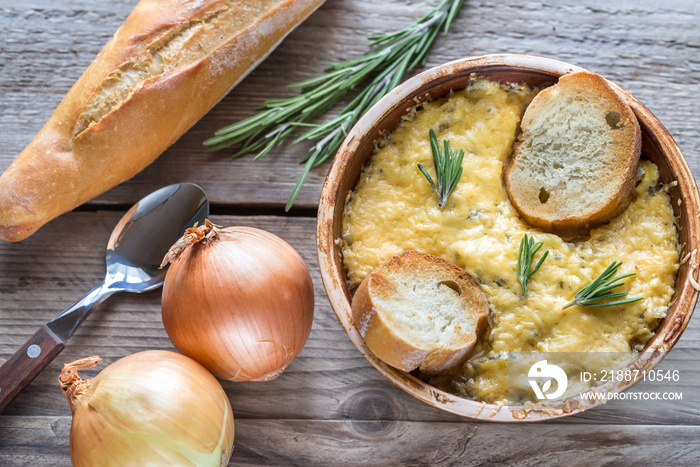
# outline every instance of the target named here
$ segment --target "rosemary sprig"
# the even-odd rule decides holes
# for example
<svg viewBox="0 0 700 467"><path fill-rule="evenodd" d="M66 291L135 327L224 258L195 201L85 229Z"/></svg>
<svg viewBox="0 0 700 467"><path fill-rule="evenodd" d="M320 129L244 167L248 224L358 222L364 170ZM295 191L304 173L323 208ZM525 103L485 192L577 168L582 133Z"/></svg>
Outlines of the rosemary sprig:
<svg viewBox="0 0 700 467"><path fill-rule="evenodd" d="M308 128L291 145L307 140L317 142L301 160L305 165L286 205L287 212L294 203L312 167L323 162L336 152L350 127L377 101L402 81L407 72L417 65L424 65L429 51L438 33L442 28L446 34L465 0L441 0L440 4L415 23L403 29L369 37L371 51L366 55L340 63L333 63L328 66L325 74L305 81L292 84L288 87L301 88L301 94L291 98L267 101L258 114L218 130L213 137L203 143L212 151L241 145L233 157L252 152L257 152L255 159L262 157L284 141L298 126ZM312 120L326 112L345 96L348 91L370 78L369 82L355 98L340 111L339 115L325 123L308 123Z"/></svg>
<svg viewBox="0 0 700 467"><path fill-rule="evenodd" d="M419 169L429 182L438 197L439 206L443 209L449 197L455 189L463 171L462 164L464 153L462 149L452 151L449 140L443 140L444 148L440 148L435 132L431 129L429 132L433 161L436 173L437 186L427 171L421 163L417 164Z"/></svg>
<svg viewBox="0 0 700 467"><path fill-rule="evenodd" d="M531 278L540 268L548 255L549 251L545 251L539 261L535 266L534 269L531 269L533 258L543 245L543 242L534 243L534 238L525 234L520 243L517 265L517 270L518 278L522 286L524 295L528 294L527 283Z"/></svg>
<svg viewBox="0 0 700 467"><path fill-rule="evenodd" d="M613 277L623 262L613 262L594 280L589 284L580 290L575 296L574 300L567 304L563 309L576 305L584 307L599 307L621 305L636 302L642 300L642 297L628 298L621 299L627 296L628 292L621 292L613 293L610 291L624 284L620 280L633 276L637 273L629 273Z"/></svg>

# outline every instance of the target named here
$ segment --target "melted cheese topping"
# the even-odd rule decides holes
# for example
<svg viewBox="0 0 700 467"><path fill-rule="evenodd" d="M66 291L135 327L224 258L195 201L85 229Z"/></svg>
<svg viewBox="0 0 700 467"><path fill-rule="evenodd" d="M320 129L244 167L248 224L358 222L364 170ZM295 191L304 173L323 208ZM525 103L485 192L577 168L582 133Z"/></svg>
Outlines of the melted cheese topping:
<svg viewBox="0 0 700 467"><path fill-rule="evenodd" d="M440 388L490 402L505 402L507 395L507 361L503 356L509 352L605 352L627 352L641 349L653 334L672 297L679 260L678 242L670 200L659 181L658 168L650 161L641 161L635 199L621 215L591 232L589 239L570 243L554 234L545 233L526 224L511 204L502 184L502 172L509 159L523 112L536 93L525 87L506 87L481 79L465 90L422 105L422 110L412 110L387 138L381 141L354 190L349 196L343 218L342 245L344 263L351 287L356 287L380 263L405 250L418 250L448 259L473 275L490 298L492 325L465 364L459 384L452 376L432 380ZM444 210L438 207L436 195L416 165L420 162L434 176L428 132L434 128L440 142L447 138L454 148L464 149L463 174ZM612 261L624 261L617 274L636 272L621 290L644 300L628 305L600 308L564 307L582 287L593 281ZM544 243L535 260L547 249L550 255L528 284L529 294L524 298L516 271L519 244L525 233Z"/></svg>

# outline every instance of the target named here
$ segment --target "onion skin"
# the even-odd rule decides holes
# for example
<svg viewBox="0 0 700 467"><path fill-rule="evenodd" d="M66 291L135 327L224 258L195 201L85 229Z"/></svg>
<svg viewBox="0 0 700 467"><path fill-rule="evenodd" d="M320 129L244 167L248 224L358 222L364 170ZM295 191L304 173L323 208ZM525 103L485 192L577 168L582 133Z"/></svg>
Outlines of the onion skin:
<svg viewBox="0 0 700 467"><path fill-rule="evenodd" d="M168 351L146 351L123 358L105 368L93 380L81 380L76 370L93 367L100 362L99 357L92 357L65 365L59 380L73 414L70 438L71 459L74 467L159 465L168 466L223 466L228 464L234 440L234 423L232 410L227 396L216 379L198 363L187 357Z"/></svg>
<svg viewBox="0 0 700 467"><path fill-rule="evenodd" d="M175 253L165 279L162 302L162 314L164 326L175 347L182 353L196 360L219 378L232 381L266 381L279 376L302 349L309 336L313 322L314 294L313 284L308 269L299 254L284 240L264 230L246 227L232 227L221 229L208 221L197 231L193 228L170 251Z"/></svg>

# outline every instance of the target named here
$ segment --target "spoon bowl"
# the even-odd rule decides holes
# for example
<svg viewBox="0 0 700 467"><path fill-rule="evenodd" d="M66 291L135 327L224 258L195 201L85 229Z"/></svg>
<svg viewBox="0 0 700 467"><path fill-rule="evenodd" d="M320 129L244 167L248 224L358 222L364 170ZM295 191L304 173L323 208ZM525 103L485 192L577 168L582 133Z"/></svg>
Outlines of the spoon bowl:
<svg viewBox="0 0 700 467"><path fill-rule="evenodd" d="M63 350L65 343L94 309L108 297L117 292L141 293L160 287L164 281L166 269L160 269L160 263L169 249L182 235L186 229L205 220L209 212L209 202L203 190L195 184L185 183L165 187L150 194L135 204L122 218L114 229L108 242L106 257L106 274L103 282L93 289L84 297L41 328L6 362L0 368L0 412Z"/></svg>
<svg viewBox="0 0 700 467"><path fill-rule="evenodd" d="M197 185L186 183L165 187L147 196L135 204L122 218L113 231L108 242L106 258L107 275L105 281L110 287L133 293L140 293L152 290L161 286L165 276L166 268L160 268L161 262L168 250L183 234L186 228L191 227L196 223L202 223L208 214L208 203L206 195Z"/></svg>

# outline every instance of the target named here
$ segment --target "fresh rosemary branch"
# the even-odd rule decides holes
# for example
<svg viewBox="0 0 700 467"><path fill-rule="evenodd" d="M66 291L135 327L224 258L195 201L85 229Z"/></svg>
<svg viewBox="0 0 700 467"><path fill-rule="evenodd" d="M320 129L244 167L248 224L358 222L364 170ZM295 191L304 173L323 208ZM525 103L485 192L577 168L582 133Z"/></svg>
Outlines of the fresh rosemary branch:
<svg viewBox="0 0 700 467"><path fill-rule="evenodd" d="M343 62L330 64L323 75L288 86L301 89L301 94L291 98L267 101L258 114L218 130L213 137L203 143L212 151L239 145L233 157L252 152L257 152L255 159L262 157L284 141L297 127L308 128L290 144L293 145L306 140L317 142L301 160L305 165L286 205L287 212L294 203L312 167L323 162L335 153L351 127L371 106L402 81L407 72L417 65L424 65L429 51L440 29L446 33L465 0L441 0L440 4L415 23L403 29L369 37L371 51L364 56ZM308 123L330 109L351 90L367 79L371 80L354 99L340 111L339 115L325 123Z"/></svg>
<svg viewBox="0 0 700 467"><path fill-rule="evenodd" d="M449 197L455 189L463 171L462 164L464 153L462 149L452 151L449 141L445 139L443 149L440 148L435 132L431 129L429 133L433 161L436 173L437 186L427 171L421 163L416 164L428 181L437 195L440 208L444 208Z"/></svg>
<svg viewBox="0 0 700 467"><path fill-rule="evenodd" d="M578 292L575 296L574 300L567 304L563 309L576 305L584 307L599 307L621 305L636 302L642 300L642 297L628 298L620 299L627 296L628 292L621 292L613 293L610 291L623 285L621 280L635 275L635 273L624 274L617 277L613 277L623 262L613 262L593 281ZM604 300L612 300L607 302Z"/></svg>
<svg viewBox="0 0 700 467"><path fill-rule="evenodd" d="M545 251L539 261L533 269L531 269L533 258L543 245L543 242L534 243L534 238L526 234L522 239L520 243L517 265L517 270L518 278L522 286L524 295L528 294L527 283L530 279L540 268L548 255L549 251Z"/></svg>

